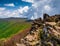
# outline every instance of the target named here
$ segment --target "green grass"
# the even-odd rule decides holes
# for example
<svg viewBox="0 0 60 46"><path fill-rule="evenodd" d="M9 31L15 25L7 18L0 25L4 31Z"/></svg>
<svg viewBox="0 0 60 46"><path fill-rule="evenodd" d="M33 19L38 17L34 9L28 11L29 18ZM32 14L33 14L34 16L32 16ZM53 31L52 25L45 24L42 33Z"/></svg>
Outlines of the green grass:
<svg viewBox="0 0 60 46"><path fill-rule="evenodd" d="M7 22L3 21L5 22L1 21L0 24L0 39L5 38L7 38L17 33L18 32L22 31L30 27L30 24L26 22Z"/></svg>

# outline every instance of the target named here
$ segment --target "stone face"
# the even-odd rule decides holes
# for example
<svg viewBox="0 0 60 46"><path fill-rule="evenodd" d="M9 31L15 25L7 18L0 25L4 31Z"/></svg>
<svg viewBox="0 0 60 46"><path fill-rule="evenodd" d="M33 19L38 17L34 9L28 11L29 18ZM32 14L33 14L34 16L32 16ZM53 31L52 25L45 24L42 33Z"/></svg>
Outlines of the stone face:
<svg viewBox="0 0 60 46"><path fill-rule="evenodd" d="M56 15L50 16L48 14L44 14L43 16L43 20L49 22L51 22L60 21L60 15Z"/></svg>
<svg viewBox="0 0 60 46"><path fill-rule="evenodd" d="M43 16L43 19L45 19L49 17L49 15L45 13Z"/></svg>
<svg viewBox="0 0 60 46"><path fill-rule="evenodd" d="M46 21L47 21L47 20L49 17L49 15L45 13L43 16L43 20Z"/></svg>

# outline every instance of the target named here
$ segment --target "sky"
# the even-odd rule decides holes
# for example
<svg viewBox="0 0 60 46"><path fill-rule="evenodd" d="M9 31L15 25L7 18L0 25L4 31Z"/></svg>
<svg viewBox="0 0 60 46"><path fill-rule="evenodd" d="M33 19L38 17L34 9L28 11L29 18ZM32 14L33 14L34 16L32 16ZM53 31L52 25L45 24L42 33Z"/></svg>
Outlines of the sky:
<svg viewBox="0 0 60 46"><path fill-rule="evenodd" d="M22 18L35 19L41 17L43 17L43 14L46 13L52 16L52 15L59 14L60 14L60 0L0 0L0 18L4 18L13 17L18 17Z"/></svg>

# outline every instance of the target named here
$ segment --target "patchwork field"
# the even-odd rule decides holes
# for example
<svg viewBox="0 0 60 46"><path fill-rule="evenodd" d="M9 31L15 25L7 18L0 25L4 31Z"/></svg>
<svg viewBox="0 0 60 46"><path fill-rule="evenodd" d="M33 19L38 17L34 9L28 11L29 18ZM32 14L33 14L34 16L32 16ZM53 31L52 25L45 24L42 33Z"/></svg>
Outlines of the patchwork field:
<svg viewBox="0 0 60 46"><path fill-rule="evenodd" d="M26 29L30 27L32 25L28 23L30 22L21 22L11 21L7 22L9 21L0 21L0 39L4 38L2 39L7 38L13 35Z"/></svg>

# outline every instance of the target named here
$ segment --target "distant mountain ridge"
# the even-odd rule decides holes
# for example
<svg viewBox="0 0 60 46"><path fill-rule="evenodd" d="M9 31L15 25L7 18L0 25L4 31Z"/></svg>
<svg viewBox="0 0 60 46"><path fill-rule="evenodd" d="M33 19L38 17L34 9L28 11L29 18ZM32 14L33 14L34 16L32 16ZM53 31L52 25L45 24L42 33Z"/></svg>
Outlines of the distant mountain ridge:
<svg viewBox="0 0 60 46"><path fill-rule="evenodd" d="M0 21L15 21L22 22L27 21L27 18L21 18L12 17L8 18L0 18Z"/></svg>

